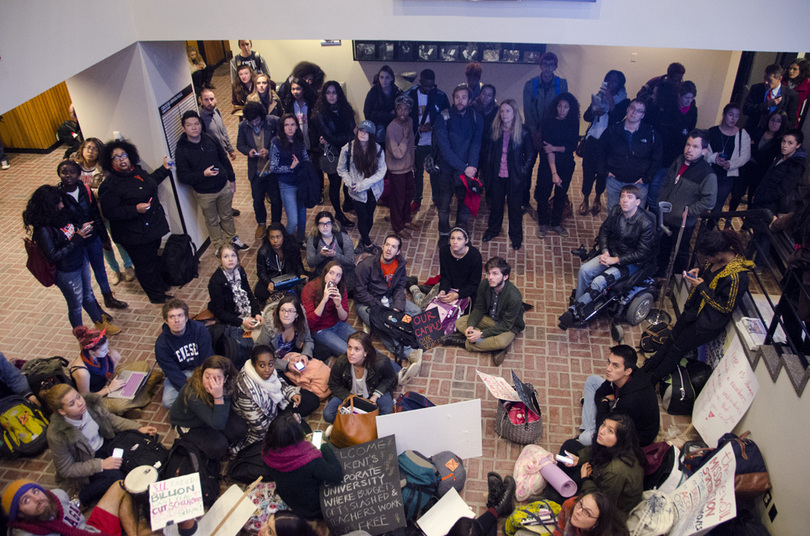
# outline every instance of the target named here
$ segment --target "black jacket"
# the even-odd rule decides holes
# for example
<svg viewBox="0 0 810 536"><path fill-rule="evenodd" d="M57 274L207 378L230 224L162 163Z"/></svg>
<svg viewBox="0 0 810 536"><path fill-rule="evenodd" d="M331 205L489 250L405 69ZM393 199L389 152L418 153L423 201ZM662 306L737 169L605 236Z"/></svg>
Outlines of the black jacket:
<svg viewBox="0 0 810 536"><path fill-rule="evenodd" d="M806 155L801 147L791 157L780 163L779 162L780 157L777 157L765 173L753 197L752 208L768 208L774 215L790 213L795 210L799 202L798 191L797 187L805 171Z"/></svg>
<svg viewBox="0 0 810 536"><path fill-rule="evenodd" d="M640 206L631 218L625 218L620 205L615 205L600 227L598 239L600 250L609 252L611 256L619 256L619 264L625 266L639 263L645 260L652 260L656 244L656 226L653 216Z"/></svg>
<svg viewBox="0 0 810 536"><path fill-rule="evenodd" d="M664 215L664 222L671 227L678 228L681 224L684 207L689 207L686 226L691 227L695 225L700 214L709 210L715 206L717 194L717 179L710 165L702 157L697 161L691 164L680 178L676 184L675 179L685 159L682 154L670 166L659 194L659 201L667 201L672 203L672 211Z"/></svg>
<svg viewBox="0 0 810 536"><path fill-rule="evenodd" d="M612 382L606 380L595 393L595 399L597 411L596 424L597 429L606 416L612 411L619 411L628 415L635 425L641 447L648 445L654 441L659 431L660 421L658 402L657 396L647 374L639 369L635 369L632 373L629 380L622 388L616 389ZM603 399L609 395L615 395L615 399L612 403Z"/></svg>
<svg viewBox="0 0 810 536"><path fill-rule="evenodd" d="M258 284L266 288L273 278L284 274L301 275L306 273L300 255L297 250L293 256L285 252L285 258L279 271L277 257L270 243L264 242L257 253L257 275L259 280Z"/></svg>
<svg viewBox="0 0 810 536"><path fill-rule="evenodd" d="M365 119L371 121L377 125L382 125L387 126L395 117L395 99L403 93L397 86L392 83L391 93L390 98L386 96L380 85L375 83L371 87L366 96L363 110Z"/></svg>
<svg viewBox="0 0 810 536"><path fill-rule="evenodd" d="M313 120L319 133L333 148L333 152L337 154L343 146L353 140L356 123L354 114L341 113L339 110L331 110L325 113L315 112Z"/></svg>
<svg viewBox="0 0 810 536"><path fill-rule="evenodd" d="M189 141L185 132L181 135L177 143L175 154L178 180L182 183L191 186L197 193L215 193L221 191L227 181L235 181L234 171L227 154L218 141L208 134L203 132L199 143ZM220 170L216 176L205 176L203 171L212 166Z"/></svg>
<svg viewBox="0 0 810 536"><path fill-rule="evenodd" d="M142 168L136 166L130 174L111 171L99 187L99 196L102 212L109 221L113 241L123 245L139 245L159 239L170 231L161 203L158 198L158 184L171 174L170 170L160 165L152 174L147 174ZM148 202L152 200L150 209L141 215L136 208L137 204Z"/></svg>
<svg viewBox="0 0 810 536"><path fill-rule="evenodd" d="M389 299L389 306L400 311L404 311L406 299L405 292L406 268L407 262L401 255L397 255L398 266L393 275L390 284L386 281L381 266L381 252L376 255L368 256L358 263L356 271L357 284L354 297L357 304L362 304L371 307L375 305L381 305L380 299L386 295Z"/></svg>
<svg viewBox="0 0 810 536"><path fill-rule="evenodd" d="M215 316L220 322L238 327L242 325L242 319L238 314L233 296L232 290L222 269L218 268L211 276L208 286L210 300L207 307ZM241 280L241 285L247 294L251 307L251 316L255 316L261 312L261 308L250 287L245 270L240 265L238 268Z"/></svg>
<svg viewBox="0 0 810 536"><path fill-rule="evenodd" d="M522 132L520 145L515 147L511 139L507 151L507 166L510 179L518 180L522 183L531 178L532 167L538 153L534 148L531 133L528 128L524 126ZM503 141L503 135L497 140L488 140L486 157L482 159L487 168L483 171L490 181L498 180L501 160Z"/></svg>
<svg viewBox="0 0 810 536"><path fill-rule="evenodd" d="M645 184L650 183L654 174L661 167L662 159L662 142L660 137L650 125L642 121L637 129L632 135L632 140L629 146L624 133L624 121L620 121L608 127L600 138L599 145L598 173L605 175L612 173L620 182L630 184L642 179Z"/></svg>
<svg viewBox="0 0 810 536"><path fill-rule="evenodd" d="M58 272L70 272L78 270L87 262L83 248L85 240L75 231L82 225L77 223L74 227L72 236L68 239L69 228L62 229L54 226L42 227L34 227L32 240L39 246L47 260L56 266Z"/></svg>
<svg viewBox="0 0 810 536"><path fill-rule="evenodd" d="M277 134L279 120L276 116L268 115L262 128L264 129L264 147L258 147L255 142L253 127L246 121L242 121L238 126L237 149L243 154L247 156L248 179L252 180L257 173L263 171L257 169L258 156L248 156L251 150L259 151L263 148L268 150L267 161L270 157L269 154L272 140ZM269 163L267 170L269 172Z"/></svg>
<svg viewBox="0 0 810 536"><path fill-rule="evenodd" d="M435 88L429 92L426 107L430 124L435 126L438 114L444 109L448 109L450 105L446 94L437 88ZM419 86L414 86L405 94L412 99L414 104L411 109L411 114L415 136L415 144L418 146L420 121L419 121L418 98Z"/></svg>
<svg viewBox="0 0 810 536"><path fill-rule="evenodd" d="M649 122L660 136L662 143L663 159L660 167L668 167L677 157L683 153L688 135L697 125L698 111L696 104L692 102L686 114L682 114L676 100L658 108L653 107L648 115Z"/></svg>
<svg viewBox="0 0 810 536"><path fill-rule="evenodd" d="M93 224L93 236L97 236L105 243L109 242L109 236L103 222L96 198L92 191L80 181L77 186L78 196L78 201L69 193L65 191L61 182L58 187L62 193L64 207L70 220L80 225L89 221Z"/></svg>
<svg viewBox="0 0 810 536"><path fill-rule="evenodd" d="M397 385L397 377L393 370L390 359L379 353L377 359L371 368L366 368L366 384L370 397L375 394L379 396L393 392ZM333 396L345 400L351 393L352 381L352 366L348 361L346 354L339 356L332 367L328 384Z"/></svg>
<svg viewBox="0 0 810 536"><path fill-rule="evenodd" d="M767 126L761 123L766 121L771 112L765 101L765 97L767 90L764 83L759 83L752 86L746 99L743 105L743 113L749 116L745 127L749 132L757 126ZM775 111L783 111L787 114L788 122L788 128L793 128L796 124L798 109L798 94L793 90L782 84L780 91L782 99L775 107Z"/></svg>

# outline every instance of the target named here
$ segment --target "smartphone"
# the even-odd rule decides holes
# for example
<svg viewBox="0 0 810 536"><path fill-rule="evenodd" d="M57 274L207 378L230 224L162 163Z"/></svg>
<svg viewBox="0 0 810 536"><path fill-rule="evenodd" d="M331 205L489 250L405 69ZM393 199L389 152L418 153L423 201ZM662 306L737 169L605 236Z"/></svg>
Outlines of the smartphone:
<svg viewBox="0 0 810 536"><path fill-rule="evenodd" d="M321 251L324 252L328 252L329 250L329 248L325 246L321 248Z"/></svg>
<svg viewBox="0 0 810 536"><path fill-rule="evenodd" d="M124 453L123 448L114 448L113 450L112 457L115 458L122 458Z"/></svg>
<svg viewBox="0 0 810 536"><path fill-rule="evenodd" d="M299 362L294 363L294 368L295 366L296 370L301 371L305 368L305 364L304 363L299 361Z"/></svg>
<svg viewBox="0 0 810 536"><path fill-rule="evenodd" d="M329 281L327 284L327 287L332 288L334 288L336 286L334 282L333 281Z"/></svg>
<svg viewBox="0 0 810 536"><path fill-rule="evenodd" d="M213 166L212 171L217 172L219 171L219 168L214 167Z"/></svg>
<svg viewBox="0 0 810 536"><path fill-rule="evenodd" d="M314 433L313 431L311 442L316 448L320 449L320 448L322 444L323 435L323 431L315 431Z"/></svg>

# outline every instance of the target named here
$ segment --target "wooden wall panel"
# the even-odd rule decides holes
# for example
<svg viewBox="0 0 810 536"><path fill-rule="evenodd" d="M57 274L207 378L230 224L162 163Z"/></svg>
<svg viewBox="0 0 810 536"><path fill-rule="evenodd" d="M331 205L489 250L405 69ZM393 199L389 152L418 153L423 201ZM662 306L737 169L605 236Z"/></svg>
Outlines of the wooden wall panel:
<svg viewBox="0 0 810 536"><path fill-rule="evenodd" d="M50 148L56 141L56 131L59 125L70 118L68 109L71 101L66 85L64 81L56 86L3 114L0 123L0 134L4 147L14 149L27 149L42 150Z"/></svg>
<svg viewBox="0 0 810 536"><path fill-rule="evenodd" d="M204 47L206 62L210 65L216 65L226 58L225 52L226 48L226 45L224 41L201 41Z"/></svg>

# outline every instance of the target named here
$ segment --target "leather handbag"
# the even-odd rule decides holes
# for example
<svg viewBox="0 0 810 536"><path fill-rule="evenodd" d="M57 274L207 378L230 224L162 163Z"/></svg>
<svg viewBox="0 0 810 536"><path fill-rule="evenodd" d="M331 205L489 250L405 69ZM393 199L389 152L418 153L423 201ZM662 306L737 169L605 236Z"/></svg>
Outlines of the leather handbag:
<svg viewBox="0 0 810 536"><path fill-rule="evenodd" d="M57 270L56 266L47 259L38 244L32 240L26 237L24 240L26 252L28 257L26 267L43 286L49 287L55 284Z"/></svg>
<svg viewBox="0 0 810 536"><path fill-rule="evenodd" d="M330 443L337 448L343 448L368 442L377 438L376 418L379 414L379 408L375 405L364 400L356 395L350 395L343 402L338 410L329 439ZM350 413L344 414L340 411L344 408L350 408ZM356 408L367 412L360 414L354 413Z"/></svg>

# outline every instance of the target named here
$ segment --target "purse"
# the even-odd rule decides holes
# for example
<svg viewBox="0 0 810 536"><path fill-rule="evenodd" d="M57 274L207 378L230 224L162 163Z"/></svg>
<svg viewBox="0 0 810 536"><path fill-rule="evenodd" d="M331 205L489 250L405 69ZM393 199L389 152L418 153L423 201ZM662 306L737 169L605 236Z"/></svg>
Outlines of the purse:
<svg viewBox="0 0 810 536"><path fill-rule="evenodd" d="M25 249L28 257L26 267L39 282L45 287L49 287L55 284L57 270L56 266L47 259L38 244L32 240L26 237L24 239Z"/></svg>
<svg viewBox="0 0 810 536"><path fill-rule="evenodd" d="M350 395L342 403L337 413L329 439L330 443L337 448L343 448L368 442L377 438L376 418L379 414L379 408L375 405L365 401L356 395ZM342 414L340 410L345 407L350 408L352 413ZM367 412L362 414L354 414L355 407Z"/></svg>
<svg viewBox="0 0 810 536"><path fill-rule="evenodd" d="M521 424L514 424L510 418L510 408L507 408L507 403L502 400L498 400L495 423L495 431L498 436L518 444L527 444L536 443L542 436L542 416L529 411L524 404L524 417ZM532 397L536 397L536 391L533 391ZM529 413L534 415L530 418ZM533 420L536 415L536 420Z"/></svg>

